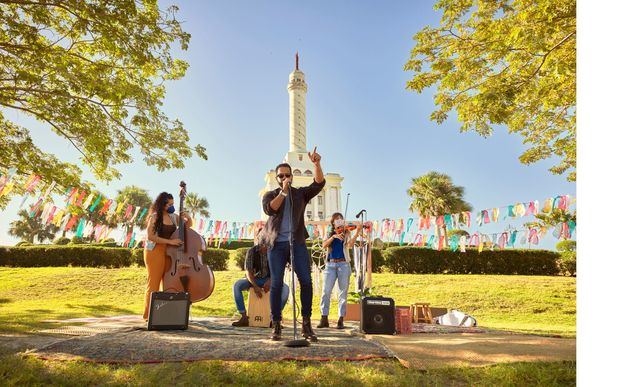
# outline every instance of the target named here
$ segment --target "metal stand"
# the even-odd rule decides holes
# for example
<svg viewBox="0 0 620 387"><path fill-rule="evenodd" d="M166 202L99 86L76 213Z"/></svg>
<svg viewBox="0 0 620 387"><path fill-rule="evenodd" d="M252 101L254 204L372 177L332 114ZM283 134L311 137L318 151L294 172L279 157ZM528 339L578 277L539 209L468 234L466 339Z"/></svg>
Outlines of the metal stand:
<svg viewBox="0 0 620 387"><path fill-rule="evenodd" d="M292 215L293 211L292 188L290 186L288 198L289 202L289 248L290 252L291 274L291 287L293 299L293 325L294 331L293 340L284 341L284 346L289 347L307 347L311 344L304 338L298 338L297 327L297 318L295 296L295 282L294 277L295 273L294 268L294 256L293 233L293 222Z"/></svg>

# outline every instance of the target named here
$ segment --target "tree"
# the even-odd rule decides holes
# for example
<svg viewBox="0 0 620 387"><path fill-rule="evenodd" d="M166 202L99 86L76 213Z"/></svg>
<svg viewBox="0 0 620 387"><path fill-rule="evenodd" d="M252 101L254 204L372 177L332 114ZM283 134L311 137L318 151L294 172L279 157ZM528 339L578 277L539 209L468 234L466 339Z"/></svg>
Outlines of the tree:
<svg viewBox="0 0 620 387"><path fill-rule="evenodd" d="M459 238L462 236L470 237L469 236L471 235L466 230L458 229L447 230L447 237L450 238L453 236L458 236Z"/></svg>
<svg viewBox="0 0 620 387"><path fill-rule="evenodd" d="M50 0L46 1L0 0L0 108L19 112L36 118L69 143L79 154L81 160L97 178L106 181L120 177L117 165L132 162L131 150L135 147L139 149L147 165L153 165L159 170L184 167L184 161L195 154L206 160L205 148L200 145L190 146L187 131L179 120L168 118L161 109L165 94L165 82L182 78L188 66L187 62L172 57L173 45L186 51L190 37L175 17L178 8L174 6L164 11L159 9L156 0ZM29 130L10 120L0 110L0 174L15 167L19 176L37 173L47 182L56 181L59 193L65 187L79 186L81 169L45 152L33 142ZM22 194L18 189L13 194Z"/></svg>
<svg viewBox="0 0 620 387"><path fill-rule="evenodd" d="M116 202L121 203L125 202L132 205L134 208L138 206L142 209L146 208L148 209L153 201L146 190L136 186L132 185L131 186L127 186L117 192L118 194L115 200ZM143 230L146 225L146 216L141 219L139 223L134 224ZM124 212L122 212L120 217L116 217L115 220L119 223L127 225L129 222L123 219Z"/></svg>
<svg viewBox="0 0 620 387"><path fill-rule="evenodd" d="M577 242L573 240L562 240L556 244L556 249L560 252L572 252L576 251L577 247Z"/></svg>
<svg viewBox="0 0 620 387"><path fill-rule="evenodd" d="M437 172L433 171L422 176L412 179L411 186L406 192L412 199L409 209L412 212L418 211L421 216L440 216L468 211L471 211L471 205L463 200L464 192L464 187L454 185L450 176ZM443 235L447 235L446 225L443 226ZM439 230L436 224L436 235L439 235Z"/></svg>
<svg viewBox="0 0 620 387"><path fill-rule="evenodd" d="M539 213L534 216L539 220L532 222L528 222L524 224L527 227L532 227L548 229L553 229L559 224L565 223L572 222L576 225L577 221L577 217L576 212L572 212L563 209L555 208L549 214L543 213ZM565 235L561 235L561 240L566 240Z"/></svg>
<svg viewBox="0 0 620 387"><path fill-rule="evenodd" d="M10 223L10 227L8 231L9 235L21 238L21 239L30 243L34 243L35 236L40 243L41 243L47 240L52 240L59 228L52 224L45 226L39 217L30 218L28 211L24 210L20 210L18 213L19 219L16 220Z"/></svg>
<svg viewBox="0 0 620 387"><path fill-rule="evenodd" d="M431 120L442 123L451 111L455 110L463 132L473 130L485 137L492 135L494 125L505 124L510 133L518 133L530 147L520 156L521 163L528 164L556 156L561 160L549 170L555 174L567 173L569 182L576 179L576 0L471 1L439 0L434 7L443 13L439 28L426 27L414 35L416 44L404 69L415 74L405 87L418 92L436 85L435 102L437 108L431 115Z"/></svg>
<svg viewBox="0 0 620 387"><path fill-rule="evenodd" d="M197 193L188 193L185 198L184 206L185 211L189 213L192 218L195 218L197 214L207 218L211 215L208 210L209 206L207 199L203 197L198 197Z"/></svg>

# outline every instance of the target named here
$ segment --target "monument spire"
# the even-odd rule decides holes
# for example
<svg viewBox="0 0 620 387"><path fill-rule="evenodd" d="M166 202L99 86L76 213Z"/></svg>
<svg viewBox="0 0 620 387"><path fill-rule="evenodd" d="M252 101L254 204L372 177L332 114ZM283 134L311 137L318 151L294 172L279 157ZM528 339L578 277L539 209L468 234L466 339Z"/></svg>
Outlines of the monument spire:
<svg viewBox="0 0 620 387"><path fill-rule="evenodd" d="M305 81L305 77L303 72L299 70L299 55L296 51L295 58L295 70L290 73L288 86L289 98L289 152L306 153L306 101L307 85Z"/></svg>

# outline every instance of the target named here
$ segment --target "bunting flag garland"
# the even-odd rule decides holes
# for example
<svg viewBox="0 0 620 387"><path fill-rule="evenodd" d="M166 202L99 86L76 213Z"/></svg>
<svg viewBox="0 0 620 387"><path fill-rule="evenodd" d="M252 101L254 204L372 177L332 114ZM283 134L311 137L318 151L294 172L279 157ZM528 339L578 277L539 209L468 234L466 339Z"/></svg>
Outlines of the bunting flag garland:
<svg viewBox="0 0 620 387"><path fill-rule="evenodd" d="M143 208L137 220L137 221L139 224L147 212L148 210L148 208Z"/></svg>
<svg viewBox="0 0 620 387"><path fill-rule="evenodd" d="M109 208L113 201L114 200L109 199L105 199L103 207L99 210L99 214L102 215L106 214ZM92 210L92 207L91 208Z"/></svg>
<svg viewBox="0 0 620 387"><path fill-rule="evenodd" d="M89 212L91 212L92 213L99 204L102 199L102 195L100 193L97 198L91 206L90 205Z"/></svg>
<svg viewBox="0 0 620 387"><path fill-rule="evenodd" d="M435 216L421 215L417 217L377 220L369 222L369 232L384 241L393 242L403 245L424 246L441 250L463 251L467 247L477 247L480 252L486 247L502 249L515 247L521 234L521 245L537 245L548 231L557 239L569 239L573 237L577 226L573 221L559 224L552 229L532 228L525 230L510 230L501 232L484 234L477 231L468 237L456 235L448 236L445 231L459 229L464 226L471 228L471 212L462 212ZM57 184L53 181L46 187L42 187L40 175L31 174L23 183L19 182L17 187L25 192L19 208L24 206L29 197L36 197L34 203L30 205L29 214L31 218L38 217L44 225L54 224L65 232L74 232L76 236L103 240L114 230L102 224L95 224L87 218L71 214L67 207L72 204L90 212L109 216L117 215L130 225L130 229L126 230L120 240L124 246L138 247L140 239L140 231L131 225L141 224L149 210L124 200L120 203L106 198L99 192L82 190L76 187L66 189L63 197L64 207L47 200ZM536 200L515 203L502 207L491 207L475 212L475 222L479 227L511 218L533 216L543 212L547 214L556 209L567 211L576 201L568 195L559 195L540 202ZM243 222L197 217L193 223L199 234L204 236L208 246L219 246L243 239L251 239L264 222ZM321 222L307 225L308 234L313 238L317 237L326 238L328 231L328 224ZM8 194L16 184L12 173L0 176L0 196ZM36 188L41 190L38 197L34 194ZM424 231L430 231L430 235L426 235Z"/></svg>
<svg viewBox="0 0 620 387"><path fill-rule="evenodd" d="M126 209L125 213L123 217L124 220L128 220L130 217L133 211L133 206L130 204L129 204Z"/></svg>
<svg viewBox="0 0 620 387"><path fill-rule="evenodd" d="M138 205L135 209L135 210L129 221L130 223L134 223L136 218L138 215L139 211L141 207L139 206Z"/></svg>
<svg viewBox="0 0 620 387"><path fill-rule="evenodd" d="M90 204L94 197L94 193L92 191L87 197L86 199L81 206L81 207L85 209L85 208L89 207Z"/></svg>
<svg viewBox="0 0 620 387"><path fill-rule="evenodd" d="M83 200L86 194L86 191L82 191L73 204L77 206L77 207L81 207L82 203Z"/></svg>

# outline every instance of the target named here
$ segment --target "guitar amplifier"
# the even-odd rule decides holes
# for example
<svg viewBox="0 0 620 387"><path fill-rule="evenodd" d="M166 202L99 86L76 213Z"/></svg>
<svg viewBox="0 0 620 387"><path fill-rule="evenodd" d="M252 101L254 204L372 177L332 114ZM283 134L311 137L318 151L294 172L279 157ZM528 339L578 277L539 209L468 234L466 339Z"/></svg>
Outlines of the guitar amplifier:
<svg viewBox="0 0 620 387"><path fill-rule="evenodd" d="M392 335L396 333L395 324L395 304L393 299L382 297L364 297L361 302L361 307L360 330L365 333L372 334L385 334Z"/></svg>
<svg viewBox="0 0 620 387"><path fill-rule="evenodd" d="M188 326L190 301L189 297L189 293L185 292L172 293L168 292L151 292L149 315L147 330L186 330Z"/></svg>

